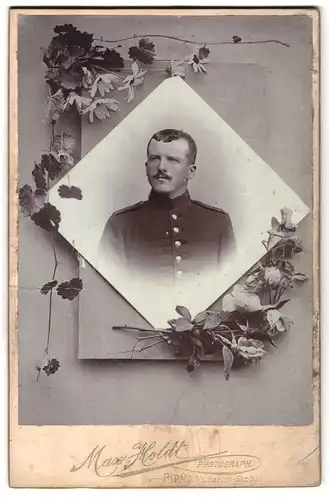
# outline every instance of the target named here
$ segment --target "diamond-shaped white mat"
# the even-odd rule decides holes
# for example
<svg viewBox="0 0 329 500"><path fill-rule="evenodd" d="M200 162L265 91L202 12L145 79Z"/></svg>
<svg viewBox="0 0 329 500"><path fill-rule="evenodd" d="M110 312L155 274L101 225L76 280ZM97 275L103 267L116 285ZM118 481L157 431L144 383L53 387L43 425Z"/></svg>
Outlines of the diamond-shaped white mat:
<svg viewBox="0 0 329 500"><path fill-rule="evenodd" d="M297 195L281 179L203 99L185 82L179 77L168 79L162 83L69 172L70 183L82 189L83 197L82 201L60 198L57 191L58 185L53 187L50 194L50 201L63 213L59 231L93 267L97 269L139 313L153 325L160 327L166 326L168 319L175 316L174 310L177 304L185 305L195 314L213 303L265 254L261 240L266 239L272 216L280 217L280 209L287 206L294 211L293 220L298 224L310 211ZM220 274L203 273L177 288L162 287L155 275L152 279L133 279L109 261L108 267L100 269L97 260L98 244L105 225L109 217L114 211L147 199L150 190L145 173L146 145L154 132L166 128L182 129L192 135L198 145L197 174L189 186L191 197L223 209L230 214L237 240L238 254ZM65 178L59 182L68 184Z"/></svg>

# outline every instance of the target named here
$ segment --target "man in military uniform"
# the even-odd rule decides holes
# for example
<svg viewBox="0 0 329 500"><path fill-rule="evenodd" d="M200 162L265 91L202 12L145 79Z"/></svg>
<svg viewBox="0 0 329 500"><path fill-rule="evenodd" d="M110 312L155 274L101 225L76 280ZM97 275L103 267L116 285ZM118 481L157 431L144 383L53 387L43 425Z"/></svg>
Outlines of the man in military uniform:
<svg viewBox="0 0 329 500"><path fill-rule="evenodd" d="M193 178L196 170L195 164L197 151L196 143L190 135L180 130L166 129L155 133L150 140L147 147L146 171L151 190L148 200L117 211L108 220L101 239L100 252L103 263L108 259L116 259L126 270L128 274L138 270L141 276L150 275L156 279L166 279L175 283L190 274L199 275L205 270L219 269L226 259L232 258L235 251L235 239L229 214L220 209L191 199L187 188L189 180Z"/></svg>

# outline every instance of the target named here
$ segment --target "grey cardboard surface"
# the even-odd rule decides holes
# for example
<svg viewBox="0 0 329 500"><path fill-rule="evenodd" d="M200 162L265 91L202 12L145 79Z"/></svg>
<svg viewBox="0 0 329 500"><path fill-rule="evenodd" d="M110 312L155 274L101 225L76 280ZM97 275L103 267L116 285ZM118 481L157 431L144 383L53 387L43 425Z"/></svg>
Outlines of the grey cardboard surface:
<svg viewBox="0 0 329 500"><path fill-rule="evenodd" d="M108 326L116 321L145 324L135 311L120 297L110 291L103 279L88 267L83 270L87 294L81 296L79 326L77 303L55 303L52 344L53 353L61 360L61 369L54 379L45 377L39 384L35 383L35 359L44 355L42 339L46 338L47 310L39 292L26 289L40 286L48 280L53 263L52 249L37 227L31 230L29 221L21 220L19 236L20 265L19 354L19 420L21 425L83 425L136 424L140 423L190 425L305 425L312 421L312 285L307 283L294 299L286 312L295 320L295 327L291 334L283 339L279 349L271 349L266 358L256 369L239 371L227 383L222 376L220 367L210 362L203 369L199 377L191 379L185 371L183 362L145 360L129 362L102 359L110 353ZM204 85L199 78L195 80L195 89L301 197L310 207L312 199L312 113L310 72L312 53L310 20L305 17L287 16L279 20L234 17L227 19L182 19L173 25L171 19L152 19L152 29L190 36L201 39L228 38L237 33L244 38L281 38L291 45L289 50L276 45L214 47L212 68ZM40 47L48 44L54 25L62 22L64 17L25 18L20 31L19 46L19 176L21 185L30 180L30 167L49 144L48 132L43 124L45 92L44 67L40 61ZM136 31L135 20L74 17L65 16L66 21L101 35L107 31L110 22L113 38ZM98 123L82 130L82 155L89 151L122 116L105 125ZM307 252L300 262L300 270L312 274L312 222L309 216L300 227ZM64 250L60 255L59 279L76 275L76 262ZM148 19L141 16L138 20L138 32L150 30ZM155 346L146 355L165 355ZM153 88L141 87L140 100ZM126 342L130 335L125 333L119 339ZM32 113L35 124L31 128ZM38 276L34 271L38 262ZM32 317L30 313L32 309L37 313ZM150 84L156 87L156 79ZM161 397L168 390L166 398Z"/></svg>

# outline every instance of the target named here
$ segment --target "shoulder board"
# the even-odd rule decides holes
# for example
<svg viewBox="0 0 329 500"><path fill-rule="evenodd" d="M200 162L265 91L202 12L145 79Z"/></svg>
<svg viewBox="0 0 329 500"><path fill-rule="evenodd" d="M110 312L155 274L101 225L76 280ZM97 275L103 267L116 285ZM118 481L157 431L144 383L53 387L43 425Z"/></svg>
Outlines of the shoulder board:
<svg viewBox="0 0 329 500"><path fill-rule="evenodd" d="M208 205L202 202L197 200L193 200L194 203L204 208L227 215L227 213L222 209L214 206Z"/></svg>
<svg viewBox="0 0 329 500"><path fill-rule="evenodd" d="M133 211L143 206L145 203L146 202L142 201L135 204L124 208L114 212L113 214L114 216L126 213L132 211Z"/></svg>

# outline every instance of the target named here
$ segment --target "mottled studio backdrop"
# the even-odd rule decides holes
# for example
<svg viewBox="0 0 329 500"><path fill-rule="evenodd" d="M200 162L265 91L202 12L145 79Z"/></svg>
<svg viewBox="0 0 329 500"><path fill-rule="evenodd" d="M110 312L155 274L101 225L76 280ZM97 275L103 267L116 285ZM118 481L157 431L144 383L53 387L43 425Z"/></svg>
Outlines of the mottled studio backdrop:
<svg viewBox="0 0 329 500"><path fill-rule="evenodd" d="M305 425L312 421L312 290L311 281L302 287L284 311L295 320L295 327L279 343L279 349L270 348L260 365L233 372L228 383L224 379L221 367L209 361L192 377L187 374L184 361L127 361L78 359L79 318L79 303L54 298L53 327L50 347L52 355L60 360L61 367L54 377L42 377L36 382L36 362L42 361L47 338L48 299L35 290L50 279L53 266L52 249L47 235L27 219L21 218L19 229L19 284L19 424L39 425L110 424L140 424L293 425ZM44 103L48 95L41 47L48 46L54 25L68 23L106 39L116 39L138 34L156 33L204 41L227 40L236 34L246 40L279 39L290 44L290 49L274 44L216 46L211 48L211 61L207 77L191 74L187 82L282 178L310 208L312 201L312 179L311 170L312 152L311 57L311 19L299 16L203 18L129 16L112 18L95 16L22 16L19 25L19 184L30 183L32 166L49 147L49 131L46 124ZM66 118L70 132L78 142L76 160L88 152L164 79L157 73L139 87L133 104L121 103L121 112L103 124ZM91 269L84 270L88 293L81 295L80 300L84 300L84 326L89 328L90 338L82 357L88 357L88 346L93 353L99 348L100 356L105 344L93 345L93 330L99 328L111 309L104 298L106 282L96 279ZM68 245L57 241L60 263L57 279L65 280L79 273L78 265ZM299 226L306 252L299 260L298 269L311 275L312 251L312 228L310 214ZM186 48L167 40L155 39L157 54L168 60L174 51L177 57L186 55ZM122 300L111 304L124 323L128 308Z"/></svg>

